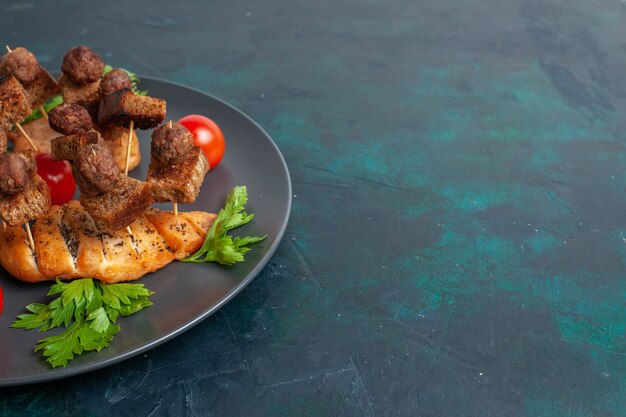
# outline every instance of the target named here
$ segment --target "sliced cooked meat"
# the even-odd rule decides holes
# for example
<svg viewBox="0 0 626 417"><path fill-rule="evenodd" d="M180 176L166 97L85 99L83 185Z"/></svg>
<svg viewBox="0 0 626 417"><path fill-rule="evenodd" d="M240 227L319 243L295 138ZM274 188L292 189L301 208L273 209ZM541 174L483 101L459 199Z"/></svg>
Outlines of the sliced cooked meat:
<svg viewBox="0 0 626 417"><path fill-rule="evenodd" d="M114 69L106 74L103 78L100 84L100 93L102 96L107 95L113 93L117 91L131 89L132 87L132 82L127 72L123 70L119 69Z"/></svg>
<svg viewBox="0 0 626 417"><path fill-rule="evenodd" d="M112 155L107 149L97 144L90 144L80 148L76 153L76 158L73 164L73 171L75 179L83 194L93 196L107 193L113 189L120 177L120 172Z"/></svg>
<svg viewBox="0 0 626 417"><path fill-rule="evenodd" d="M18 155L14 153L6 153L0 156L0 191L6 194L13 195L23 191L29 183L29 176L27 172L27 166L24 160Z"/></svg>
<svg viewBox="0 0 626 417"><path fill-rule="evenodd" d="M156 159L161 163L167 165L172 165L177 164L185 160L187 156L194 146L194 139L192 133L181 124L175 122L173 123L167 123L154 130L152 134L151 153L152 157Z"/></svg>
<svg viewBox="0 0 626 417"><path fill-rule="evenodd" d="M19 82L27 86L34 81L40 70L39 65L35 57L31 52L24 48L18 47L13 50L2 57L0 61L0 71L4 73L9 73L14 75Z"/></svg>
<svg viewBox="0 0 626 417"><path fill-rule="evenodd" d="M87 111L83 106L76 104L72 104L62 103L50 111L49 116L49 123L51 128L60 133L66 135L72 135L80 132L84 132L93 129L93 125L91 117Z"/></svg>
<svg viewBox="0 0 626 417"><path fill-rule="evenodd" d="M71 49L67 52L64 58L61 69L64 75L77 84L85 84L94 82L100 79L104 69L103 59L90 48L85 46L79 46Z"/></svg>

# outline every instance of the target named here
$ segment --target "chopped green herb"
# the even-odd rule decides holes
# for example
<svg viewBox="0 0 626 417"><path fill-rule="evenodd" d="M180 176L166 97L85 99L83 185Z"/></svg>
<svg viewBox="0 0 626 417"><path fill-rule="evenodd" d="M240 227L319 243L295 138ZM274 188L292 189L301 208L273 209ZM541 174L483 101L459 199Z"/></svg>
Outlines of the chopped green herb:
<svg viewBox="0 0 626 417"><path fill-rule="evenodd" d="M99 351L107 346L120 329L119 324L114 324L119 316L127 316L153 304L148 299L153 293L140 284L121 283L117 284L103 284L88 278L70 281L66 283L59 280L52 286L48 294L49 296L60 295L48 304L33 303L25 307L30 313L20 315L10 327L29 330L38 328L43 332L61 326L68 328L60 334L44 338L35 346L35 351L43 350L43 354L52 367L65 366L77 355L94 350Z"/></svg>
<svg viewBox="0 0 626 417"><path fill-rule="evenodd" d="M63 99L61 95L57 95L48 100L43 106L46 112L47 113L54 108L63 102ZM42 116L40 109L36 107L32 112L21 124L25 123L41 118Z"/></svg>
<svg viewBox="0 0 626 417"><path fill-rule="evenodd" d="M244 254L251 250L250 245L261 241L265 239L267 235L256 237L247 236L245 237L232 237L226 233L231 230L247 223L253 219L254 215L245 213L243 208L247 202L247 190L245 186L236 186L231 190L226 199L225 205L218 213L217 217L207 232L204 243L198 251L190 256L181 260L183 262L193 262L197 263L208 262L217 262L224 265L231 265L237 262L244 261Z"/></svg>

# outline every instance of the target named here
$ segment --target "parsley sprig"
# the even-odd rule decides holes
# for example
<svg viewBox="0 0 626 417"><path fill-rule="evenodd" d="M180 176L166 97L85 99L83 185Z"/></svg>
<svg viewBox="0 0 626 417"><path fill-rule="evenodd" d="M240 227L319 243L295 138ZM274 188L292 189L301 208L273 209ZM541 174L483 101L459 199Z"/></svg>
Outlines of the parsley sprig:
<svg viewBox="0 0 626 417"><path fill-rule="evenodd" d="M247 190L245 186L236 186L230 192L226 198L225 205L220 211L206 234L204 243L198 251L190 256L181 260L183 262L193 262L197 263L208 262L217 262L224 265L230 265L244 260L244 255L251 249L249 246L265 239L267 235L255 237L250 236L240 237L234 237L226 234L231 230L247 223L253 219L254 215L244 212L244 207L247 202Z"/></svg>
<svg viewBox="0 0 626 417"><path fill-rule="evenodd" d="M38 328L43 332L64 325L66 330L59 334L41 339L35 347L35 351L43 351L43 355L52 367L64 366L77 355L94 350L99 351L107 346L114 336L121 328L116 322L120 316L127 316L152 305L148 297L154 293L145 288L143 284L103 284L88 278L71 281L67 283L57 280L48 293L49 296L58 295L50 304L32 303L25 308L31 313L20 315L10 327L29 330Z"/></svg>
<svg viewBox="0 0 626 417"><path fill-rule="evenodd" d="M56 95L43 104L44 108L47 114L54 108L63 102L63 99L61 95ZM30 115L21 122L23 124L41 118L42 116L40 109L36 107Z"/></svg>

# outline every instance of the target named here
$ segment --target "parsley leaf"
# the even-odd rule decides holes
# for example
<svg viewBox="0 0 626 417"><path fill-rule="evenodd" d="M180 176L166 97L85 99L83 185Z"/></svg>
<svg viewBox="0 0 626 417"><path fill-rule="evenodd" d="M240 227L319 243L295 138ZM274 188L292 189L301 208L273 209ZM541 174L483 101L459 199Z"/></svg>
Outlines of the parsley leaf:
<svg viewBox="0 0 626 417"><path fill-rule="evenodd" d="M245 186L236 186L230 192L226 198L225 205L219 212L216 219L212 224L207 233L202 247L195 253L188 257L181 260L183 262L192 262L196 263L209 262L217 262L224 265L230 265L244 260L244 254L250 250L249 245L259 242L265 239L267 235L255 237L248 236L244 237L232 237L226 233L231 230L247 223L253 219L254 215L244 212L244 207L247 202L247 190Z"/></svg>
<svg viewBox="0 0 626 417"><path fill-rule="evenodd" d="M54 108L60 104L63 103L63 99L61 95L56 95L43 104L44 108L47 114ZM42 116L40 109L36 107L28 117L24 119L21 123L22 124L41 118Z"/></svg>
<svg viewBox="0 0 626 417"><path fill-rule="evenodd" d="M49 296L59 295L48 304L34 303L27 306L28 314L19 315L11 327L30 330L38 328L43 332L60 326L67 327L63 332L40 340L36 346L34 351L43 351L43 355L53 367L64 366L77 355L94 350L98 351L108 346L114 335L119 332L120 326L115 323L120 315L125 317L153 304L148 299L153 293L140 284L104 284L87 278L64 282L57 280L48 293Z"/></svg>

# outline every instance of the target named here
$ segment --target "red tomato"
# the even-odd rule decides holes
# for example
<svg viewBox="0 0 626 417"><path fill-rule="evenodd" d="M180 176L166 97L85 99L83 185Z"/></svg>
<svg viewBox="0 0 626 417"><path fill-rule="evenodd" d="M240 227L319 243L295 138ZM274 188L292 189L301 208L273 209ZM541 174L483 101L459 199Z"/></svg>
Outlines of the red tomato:
<svg viewBox="0 0 626 417"><path fill-rule="evenodd" d="M218 165L224 155L225 149L225 141L223 133L217 124L207 117L199 115L187 115L180 119L178 122L187 128L193 134L195 144L201 148L209 161L211 170Z"/></svg>
<svg viewBox="0 0 626 417"><path fill-rule="evenodd" d="M76 184L73 178L71 164L67 161L54 161L50 154L40 154L36 156L37 170L38 175L41 176L48 185L50 190L52 203L54 205L62 205L72 199L76 189Z"/></svg>

